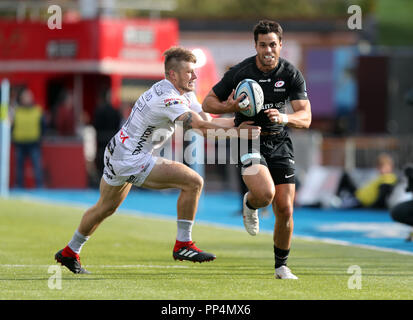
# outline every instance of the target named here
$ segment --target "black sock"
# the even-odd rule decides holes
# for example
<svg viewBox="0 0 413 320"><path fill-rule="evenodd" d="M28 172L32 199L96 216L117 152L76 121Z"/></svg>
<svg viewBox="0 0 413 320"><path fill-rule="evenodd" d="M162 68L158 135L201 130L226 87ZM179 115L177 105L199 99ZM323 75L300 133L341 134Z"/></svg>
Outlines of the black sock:
<svg viewBox="0 0 413 320"><path fill-rule="evenodd" d="M247 199L246 204L246 205L249 209L254 210L258 209L253 207L252 207Z"/></svg>
<svg viewBox="0 0 413 320"><path fill-rule="evenodd" d="M284 265L286 266L287 265L287 261L290 250L291 249L286 250L282 249L280 249L274 246L275 267L276 268L280 267Z"/></svg>

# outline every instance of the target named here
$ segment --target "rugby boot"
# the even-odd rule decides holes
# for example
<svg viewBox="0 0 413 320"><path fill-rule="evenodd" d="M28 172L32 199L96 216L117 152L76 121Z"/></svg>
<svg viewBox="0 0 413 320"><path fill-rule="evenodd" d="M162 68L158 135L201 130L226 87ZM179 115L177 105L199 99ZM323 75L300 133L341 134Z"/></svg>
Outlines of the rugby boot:
<svg viewBox="0 0 413 320"><path fill-rule="evenodd" d="M55 254L55 260L62 265L66 267L72 272L76 274L90 274L90 272L83 268L81 266L79 255L73 252L70 248L66 247Z"/></svg>
<svg viewBox="0 0 413 320"><path fill-rule="evenodd" d="M248 208L246 204L247 200L248 192L244 195L243 202L243 218L244 226L246 230L250 235L254 236L258 234L259 232L259 224L258 209L253 210L253 209Z"/></svg>
<svg viewBox="0 0 413 320"><path fill-rule="evenodd" d="M187 242L182 242L177 240L174 247L173 252L173 259L182 261L186 260L194 262L200 262L200 263L214 260L216 257L214 254L208 253L196 247L194 242L191 241Z"/></svg>
<svg viewBox="0 0 413 320"><path fill-rule="evenodd" d="M283 265L275 269L275 275L276 279L298 279L298 277L294 275L291 271L287 266Z"/></svg>

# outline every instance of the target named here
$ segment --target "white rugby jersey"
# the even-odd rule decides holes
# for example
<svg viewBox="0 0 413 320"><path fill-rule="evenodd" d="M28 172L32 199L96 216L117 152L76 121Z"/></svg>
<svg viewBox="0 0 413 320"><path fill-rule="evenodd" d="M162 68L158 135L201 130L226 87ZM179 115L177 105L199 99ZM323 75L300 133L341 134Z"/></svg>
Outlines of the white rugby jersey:
<svg viewBox="0 0 413 320"><path fill-rule="evenodd" d="M191 110L198 113L202 111L201 105L198 101L194 92L188 92L181 95L179 92L169 80L163 79L155 84L148 90L141 95L136 102L128 119L119 131L109 143L107 147L113 160L126 160L134 158L141 153L152 153L154 149L158 148L173 134L175 127L174 120L182 114Z"/></svg>

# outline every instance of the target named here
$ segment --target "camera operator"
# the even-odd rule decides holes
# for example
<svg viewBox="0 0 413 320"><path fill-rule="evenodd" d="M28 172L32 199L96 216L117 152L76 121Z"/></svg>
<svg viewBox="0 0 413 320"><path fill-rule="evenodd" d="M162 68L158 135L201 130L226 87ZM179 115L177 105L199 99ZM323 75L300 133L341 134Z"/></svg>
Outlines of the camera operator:
<svg viewBox="0 0 413 320"><path fill-rule="evenodd" d="M398 204L392 208L390 213L393 220L413 227L413 200L409 200L411 201L406 201ZM405 174L407 178L407 185L406 192L413 192L413 164L408 164L405 169ZM413 232L411 232L406 241L413 241Z"/></svg>

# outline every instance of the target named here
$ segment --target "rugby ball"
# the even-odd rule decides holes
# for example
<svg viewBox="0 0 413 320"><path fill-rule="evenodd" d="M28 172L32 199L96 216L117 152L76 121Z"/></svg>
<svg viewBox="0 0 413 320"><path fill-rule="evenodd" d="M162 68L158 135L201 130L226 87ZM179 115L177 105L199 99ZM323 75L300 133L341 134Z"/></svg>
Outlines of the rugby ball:
<svg viewBox="0 0 413 320"><path fill-rule="evenodd" d="M241 110L240 112L246 116L250 117L254 116L260 112L263 106L264 100L264 96L263 91L261 87L255 80L249 79L244 79L236 87L234 95L234 99L236 99L242 95L244 95L246 99L241 100L239 104Z"/></svg>

